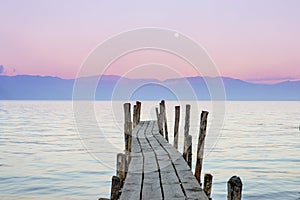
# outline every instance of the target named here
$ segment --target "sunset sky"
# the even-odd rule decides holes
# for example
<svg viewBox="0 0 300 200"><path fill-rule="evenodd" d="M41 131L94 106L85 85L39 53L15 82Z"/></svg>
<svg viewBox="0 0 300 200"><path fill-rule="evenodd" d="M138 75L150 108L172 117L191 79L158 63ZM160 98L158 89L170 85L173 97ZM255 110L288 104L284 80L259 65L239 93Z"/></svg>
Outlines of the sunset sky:
<svg viewBox="0 0 300 200"><path fill-rule="evenodd" d="M143 27L157 27L171 29L189 36L205 48L211 58L215 63L222 76L237 78L254 82L275 82L287 80L300 80L300 22L300 0L248 0L238 1L234 0L176 1L172 0L158 1L134 1L74 0L0 0L0 75L14 75L23 74L56 76L64 78L74 78L82 64L94 48L108 38L121 32ZM150 51L142 53L138 52L115 62L108 71L109 74L121 75L132 66L154 63L168 64L170 68L181 68L183 76L192 76L197 75L180 61L176 62L168 55ZM147 77L150 75L161 79L173 77L172 73L156 74L146 70L141 70L137 73L133 73L133 77ZM171 59L173 62L163 62Z"/></svg>

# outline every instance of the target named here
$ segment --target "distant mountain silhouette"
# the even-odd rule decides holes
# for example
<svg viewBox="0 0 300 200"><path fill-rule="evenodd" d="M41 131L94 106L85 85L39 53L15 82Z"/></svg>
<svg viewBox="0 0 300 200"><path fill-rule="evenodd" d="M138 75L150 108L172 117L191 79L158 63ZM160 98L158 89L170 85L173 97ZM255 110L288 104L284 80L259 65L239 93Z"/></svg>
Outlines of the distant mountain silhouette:
<svg viewBox="0 0 300 200"><path fill-rule="evenodd" d="M82 90L82 95L76 99L91 100L90 97L85 98L84 93L86 89L95 87L95 91L92 99L101 100L137 100L158 100L162 99L171 100L191 100L195 99L202 100L210 100L211 98L207 84L213 87L220 78L223 80L227 100L247 100L251 101L256 100L294 100L292 101L300 100L300 81L288 81L275 84L256 84L236 79L224 77L215 78L211 77L191 77L174 79L170 79L163 81L152 79L131 79L108 75L103 75L98 83L98 77L92 77L80 78L77 81L84 85L80 90ZM19 76L0 76L0 100L72 100L73 92L74 79L63 79L56 77L42 76L17 75ZM217 88L209 88L213 90Z"/></svg>

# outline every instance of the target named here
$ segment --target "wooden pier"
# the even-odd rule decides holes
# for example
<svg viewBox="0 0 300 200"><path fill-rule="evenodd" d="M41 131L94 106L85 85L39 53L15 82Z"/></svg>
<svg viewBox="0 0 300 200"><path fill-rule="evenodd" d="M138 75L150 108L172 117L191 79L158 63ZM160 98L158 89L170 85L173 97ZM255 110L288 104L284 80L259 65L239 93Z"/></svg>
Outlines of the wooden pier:
<svg viewBox="0 0 300 200"><path fill-rule="evenodd" d="M133 123L131 120L131 106L128 102L124 104L124 127L125 153L119 153L117 156L117 165L116 176L112 176L111 196L110 200L146 200L150 199L157 200L195 199L196 200L211 200L212 182L213 176L205 173L203 187L200 179L203 161L204 141L205 141L208 111L202 111L201 115L195 174L192 173L191 165L192 161L192 138L189 134L190 118L190 105L186 105L186 114L185 119L183 156L178 150L178 129L180 110L179 106L175 106L174 146L168 143L169 136L167 128L167 116L164 100L159 105L160 109L156 108L157 120L147 121L140 121L141 111L141 103L137 102L133 109ZM234 176L227 183L228 190L227 200L241 200L242 183L239 177Z"/></svg>
<svg viewBox="0 0 300 200"><path fill-rule="evenodd" d="M142 121L137 125L133 131L132 140L131 158L125 182L122 191L120 199L124 200L155 199L157 200L162 199L197 199L206 200L208 199L190 169L190 168L179 152L165 140L159 132L157 122L155 121Z"/></svg>

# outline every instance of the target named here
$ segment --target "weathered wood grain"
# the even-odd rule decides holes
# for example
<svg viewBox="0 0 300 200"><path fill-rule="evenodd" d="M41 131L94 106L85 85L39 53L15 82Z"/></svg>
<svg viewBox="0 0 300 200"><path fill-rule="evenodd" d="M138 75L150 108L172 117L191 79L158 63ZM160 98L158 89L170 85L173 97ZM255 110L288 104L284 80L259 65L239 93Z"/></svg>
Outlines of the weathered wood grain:
<svg viewBox="0 0 300 200"><path fill-rule="evenodd" d="M204 149L204 145L206 134L207 121L208 113L207 111L202 111L200 121L200 127L199 134L197 151L197 155L195 171L195 176L196 178L200 184L201 186L201 174L203 161Z"/></svg>
<svg viewBox="0 0 300 200"><path fill-rule="evenodd" d="M133 131L132 144L131 161L128 168L128 171L120 199L122 200L133 199L153 199L157 200L164 199L194 199L207 200L207 198L196 179L193 175L189 167L179 152L170 144L166 140L159 132L157 121L145 121L138 124Z"/></svg>
<svg viewBox="0 0 300 200"><path fill-rule="evenodd" d="M173 145L175 149L178 149L178 132L179 128L180 112L180 106L175 106L175 116L174 131L174 140Z"/></svg>
<svg viewBox="0 0 300 200"><path fill-rule="evenodd" d="M183 153L183 157L187 162L187 147L188 149L187 142L187 138L189 134L190 122L190 109L191 107L188 103L186 106L185 120L184 131L184 142Z"/></svg>

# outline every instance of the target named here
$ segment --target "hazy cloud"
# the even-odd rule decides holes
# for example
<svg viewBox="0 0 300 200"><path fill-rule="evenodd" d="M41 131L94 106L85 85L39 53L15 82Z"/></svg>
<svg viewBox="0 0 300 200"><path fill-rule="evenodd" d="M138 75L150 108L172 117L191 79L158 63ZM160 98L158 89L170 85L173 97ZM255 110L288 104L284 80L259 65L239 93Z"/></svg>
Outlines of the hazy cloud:
<svg viewBox="0 0 300 200"><path fill-rule="evenodd" d="M0 65L0 74L4 73L4 66L2 65Z"/></svg>

